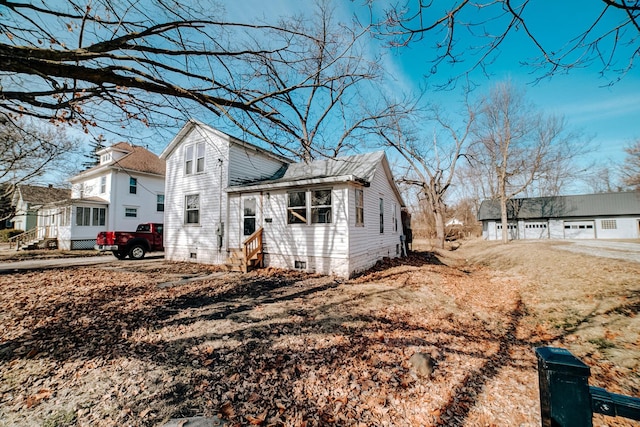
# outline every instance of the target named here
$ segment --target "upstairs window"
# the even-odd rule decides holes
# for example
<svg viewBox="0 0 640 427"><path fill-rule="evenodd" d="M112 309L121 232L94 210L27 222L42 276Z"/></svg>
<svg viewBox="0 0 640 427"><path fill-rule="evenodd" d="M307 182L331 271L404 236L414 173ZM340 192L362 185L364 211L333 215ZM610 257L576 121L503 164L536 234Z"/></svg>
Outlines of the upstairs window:
<svg viewBox="0 0 640 427"><path fill-rule="evenodd" d="M297 191L288 193L288 197L287 220L288 224L303 224L307 223L307 214L306 191Z"/></svg>
<svg viewBox="0 0 640 427"><path fill-rule="evenodd" d="M363 189L355 189L355 226L364 226L364 194Z"/></svg>
<svg viewBox="0 0 640 427"><path fill-rule="evenodd" d="M157 204L156 208L157 212L164 212L164 201L165 197L164 194L157 194Z"/></svg>
<svg viewBox="0 0 640 427"><path fill-rule="evenodd" d="M331 200L331 189L327 190L316 190L312 191L311 214L312 223L332 223Z"/></svg>
<svg viewBox="0 0 640 427"><path fill-rule="evenodd" d="M106 193L106 176L102 176L100 179L100 193L102 194Z"/></svg>
<svg viewBox="0 0 640 427"><path fill-rule="evenodd" d="M137 194L137 178L130 177L129 192L131 194Z"/></svg>
<svg viewBox="0 0 640 427"><path fill-rule="evenodd" d="M100 157L100 164L104 164L110 162L112 159L112 153L109 152L109 153L102 154Z"/></svg>
<svg viewBox="0 0 640 427"><path fill-rule="evenodd" d="M188 175L196 173L200 173L204 171L205 151L205 145L204 142L191 145L185 147L185 174Z"/></svg>

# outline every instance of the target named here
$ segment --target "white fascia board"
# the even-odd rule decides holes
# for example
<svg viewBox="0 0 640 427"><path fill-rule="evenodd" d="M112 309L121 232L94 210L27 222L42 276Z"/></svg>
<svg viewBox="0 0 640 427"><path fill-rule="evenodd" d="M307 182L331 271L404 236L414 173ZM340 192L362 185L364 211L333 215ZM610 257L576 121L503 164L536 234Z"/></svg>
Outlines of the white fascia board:
<svg viewBox="0 0 640 427"><path fill-rule="evenodd" d="M267 183L263 183L252 185L236 186L228 187L225 191L228 193L238 193L280 189L307 186L351 182L366 186L369 186L369 183L353 175L345 175L343 176L329 177L297 180L295 181L283 181Z"/></svg>

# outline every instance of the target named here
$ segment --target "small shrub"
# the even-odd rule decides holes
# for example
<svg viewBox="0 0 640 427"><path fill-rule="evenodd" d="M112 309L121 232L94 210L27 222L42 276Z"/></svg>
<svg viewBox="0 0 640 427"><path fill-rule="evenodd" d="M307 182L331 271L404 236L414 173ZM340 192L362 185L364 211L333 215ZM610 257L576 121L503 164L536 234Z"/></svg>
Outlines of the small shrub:
<svg viewBox="0 0 640 427"><path fill-rule="evenodd" d="M43 427L70 427L76 425L76 415L75 411L69 410L59 410L48 417L44 420Z"/></svg>
<svg viewBox="0 0 640 427"><path fill-rule="evenodd" d="M20 234L24 232L22 230L12 229L3 229L5 230L0 230L0 243L4 243L8 242L10 238Z"/></svg>
<svg viewBox="0 0 640 427"><path fill-rule="evenodd" d="M608 340L603 338L593 338L595 339L590 339L589 342L595 345L598 349L602 350L615 347L615 344Z"/></svg>

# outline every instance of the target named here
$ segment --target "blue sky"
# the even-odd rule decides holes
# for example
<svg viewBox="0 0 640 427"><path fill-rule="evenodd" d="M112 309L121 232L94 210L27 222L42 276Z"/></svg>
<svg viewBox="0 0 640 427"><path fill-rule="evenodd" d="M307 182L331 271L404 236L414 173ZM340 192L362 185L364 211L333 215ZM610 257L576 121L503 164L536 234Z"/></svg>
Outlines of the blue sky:
<svg viewBox="0 0 640 427"><path fill-rule="evenodd" d="M471 73L478 94L487 93L494 83L507 79L525 89L527 97L543 111L564 116L571 129L593 138L596 148L591 153L591 158L602 164L611 164L614 170L625 158L623 148L640 136L640 75L634 68L619 82L609 85L618 75L614 73L602 76L597 62L590 66L536 81L543 73L530 66L523 66L522 62L540 55L521 30L509 35L492 64L487 67L488 76L478 71ZM433 38L396 49L388 49L376 40L370 39L368 49L372 56L383 53L383 64L388 76L386 90L418 93L426 84L429 88L424 97L441 104L450 112L460 108L461 90L441 91L432 89L468 67L469 55L462 56L468 61L455 68L440 65L435 74L425 78L432 66L429 60L433 54ZM537 0L531 2L524 16L529 27L547 49L556 50L591 23L603 7L602 1L565 0ZM219 9L211 8L217 19L243 22L272 21L279 17L296 13L310 16L314 6L312 1L289 0L221 0L227 15L219 14ZM356 14L363 15L365 0L334 0L335 12L339 20L351 22ZM148 147L158 154L170 141L153 140ZM620 12L608 16L602 28L614 27ZM463 37L460 41L462 47L473 46L474 40ZM373 3L378 11L389 2L377 0ZM215 126L207 117L194 117ZM621 49L621 58L625 58L628 49ZM439 4L451 3L435 1ZM468 19L478 19L472 15Z"/></svg>
<svg viewBox="0 0 640 427"><path fill-rule="evenodd" d="M512 34L500 48L500 52L493 64L488 67L489 78L478 71L472 74L473 81L478 85L477 92L486 93L494 82L508 79L525 89L527 98L545 112L564 116L570 128L592 138L597 148L590 156L600 162L609 160L614 164L620 164L626 156L622 148L640 136L640 76L636 70L632 70L619 82L609 85L618 75L614 73L602 76L597 62L586 68L574 69L570 72L557 74L552 77L536 81L542 74L534 68L520 64L540 55L533 45L524 35L522 30ZM592 22L602 9L602 1L564 0L537 0L529 5L524 16L529 27L548 50L558 50L564 43L577 35ZM384 60L385 68L393 79L389 84L405 90L419 91L425 84L425 74L432 66L427 60L432 53L430 43L414 43L408 47L385 51ZM261 18L270 19L275 16L287 14L293 11L308 14L312 3L293 0L245 0L238 2L224 2L229 18L252 19ZM354 14L362 11L362 1L335 1L336 13L343 21L351 20ZM460 91L440 91L432 90L426 95L452 109L459 108ZM427 81L432 86L446 81L456 71L440 65L435 76L430 76ZM621 16L619 12L607 14L602 28L614 26ZM372 40L371 52L378 52L383 48ZM387 3L378 1L373 4L379 7ZM621 58L628 59L623 50Z"/></svg>

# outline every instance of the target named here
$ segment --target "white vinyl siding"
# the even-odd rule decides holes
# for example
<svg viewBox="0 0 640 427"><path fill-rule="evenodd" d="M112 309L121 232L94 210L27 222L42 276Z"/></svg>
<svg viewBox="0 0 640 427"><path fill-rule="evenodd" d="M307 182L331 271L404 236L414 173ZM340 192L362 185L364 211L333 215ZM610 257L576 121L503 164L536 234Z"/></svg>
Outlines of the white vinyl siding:
<svg viewBox="0 0 640 427"><path fill-rule="evenodd" d="M278 171L283 163L263 158L264 155L236 145L225 135L206 126L197 125L187 132L171 152L166 154L165 210L164 214L165 232L165 259L173 261L188 261L215 264L222 264L226 262L228 248L239 248L242 240L242 206L240 198L234 195L228 196L226 190L230 183L229 174L234 173L236 181L243 177L270 177ZM185 175L185 147L201 143L205 148L205 166L203 172L192 176ZM200 203L199 226L185 225L184 199L187 194L200 194ZM260 197L256 196L257 209L256 228L260 227ZM218 229L222 232L222 247L218 246Z"/></svg>
<svg viewBox="0 0 640 427"><path fill-rule="evenodd" d="M378 260L384 257L395 257L402 232L402 228L394 229L390 212L382 211L382 226L380 222L381 215L380 206L380 199L383 199L383 209L388 208L394 203L401 207L401 200L397 197L385 172L385 169L381 162L378 166L370 186L364 189L364 226L357 226L355 211L356 202L354 190L351 192L352 198L349 202L352 215L349 222L350 226L349 233L350 251L349 267L351 271L361 271L372 266ZM384 227L384 233L379 232Z"/></svg>
<svg viewBox="0 0 640 427"><path fill-rule="evenodd" d="M270 266L295 269L295 261L306 263L306 270L312 272L334 273L344 275L348 275L348 264L346 260L348 252L348 241L347 194L350 188L347 184L341 184L333 187L330 191L332 210L332 222L309 224L287 224L289 197L290 191L285 190L271 191L269 197L264 199L264 240L266 244L265 252ZM316 190L326 191L326 188L308 189L299 189L305 192L305 200ZM312 209L309 202L307 206L308 212ZM271 222L266 221L271 218Z"/></svg>

